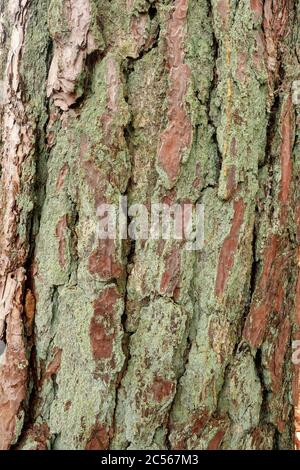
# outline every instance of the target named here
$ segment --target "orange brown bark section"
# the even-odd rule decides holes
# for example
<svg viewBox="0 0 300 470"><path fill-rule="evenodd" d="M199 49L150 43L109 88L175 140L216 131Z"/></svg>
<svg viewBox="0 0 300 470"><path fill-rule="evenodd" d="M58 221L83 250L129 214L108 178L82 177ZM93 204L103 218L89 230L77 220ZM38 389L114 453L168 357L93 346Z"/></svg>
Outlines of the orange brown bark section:
<svg viewBox="0 0 300 470"><path fill-rule="evenodd" d="M100 360L107 359L112 357L115 334L114 328L114 324L116 307L116 303L120 300L121 296L120 295L115 287L107 287L93 303L94 313L90 326L90 336L93 355L95 360Z"/></svg>
<svg viewBox="0 0 300 470"><path fill-rule="evenodd" d="M173 296L174 292L178 286L180 275L180 268L181 258L178 246L174 246L171 251L166 258L165 265L165 270L162 276L160 286L160 294L167 294Z"/></svg>
<svg viewBox="0 0 300 470"><path fill-rule="evenodd" d="M32 291L28 289L27 288L25 296L25 300L24 311L26 320L25 321L26 334L29 336L31 335L34 321L36 304L36 300L34 295Z"/></svg>
<svg viewBox="0 0 300 470"><path fill-rule="evenodd" d="M263 4L262 0L250 0L250 7L252 11L256 14L258 18L261 17L262 17L263 11Z"/></svg>
<svg viewBox="0 0 300 470"><path fill-rule="evenodd" d="M160 402L172 394L172 392L174 388L174 383L161 377L157 377L152 385L152 391L155 401Z"/></svg>
<svg viewBox="0 0 300 470"><path fill-rule="evenodd" d="M49 426L45 423L41 424L36 424L34 425L24 433L24 440L28 439L30 441L35 443L35 448L31 450L49 450L50 445L49 447L50 431Z"/></svg>
<svg viewBox="0 0 300 470"><path fill-rule="evenodd" d="M168 125L161 136L158 153L158 160L161 166L167 175L171 183L175 181L179 174L181 161L183 152L189 147L192 137L192 127L190 119L185 109L185 101L190 75L190 70L188 65L184 63L184 44L186 19L188 8L188 0L175 0L175 9L169 21L167 32L167 55L168 61L170 86L168 94L169 109L168 114Z"/></svg>
<svg viewBox="0 0 300 470"><path fill-rule="evenodd" d="M211 440L208 445L208 450L217 450L225 434L225 430L219 430Z"/></svg>
<svg viewBox="0 0 300 470"><path fill-rule="evenodd" d="M109 446L110 436L110 431L105 428L106 427L102 425L98 423L97 423L91 433L91 435L89 441L88 441L85 449L88 450L107 450Z"/></svg>
<svg viewBox="0 0 300 470"><path fill-rule="evenodd" d="M97 249L93 251L89 259L89 270L91 274L98 274L103 280L107 280L121 277L124 272L124 268L122 264L116 260L116 251L115 240L105 239L103 240L99 240Z"/></svg>
<svg viewBox="0 0 300 470"><path fill-rule="evenodd" d="M272 300L270 292L269 285L272 270L279 243L278 241L278 237L274 235L269 240L266 247L263 259L264 260L262 273L257 288L257 301L256 299L252 302L249 314L246 320L243 336L254 346L260 345L264 335L267 322L268 314L271 308L270 303Z"/></svg>
<svg viewBox="0 0 300 470"><path fill-rule="evenodd" d="M240 229L243 222L244 213L245 207L244 201L240 199L234 202L234 214L231 229L229 235L225 239L220 253L215 288L216 295L219 297L223 294L229 276L234 264L234 256L238 246L239 236Z"/></svg>
<svg viewBox="0 0 300 470"><path fill-rule="evenodd" d="M278 57L279 43L285 34L288 22L290 4L290 0L279 0L275 1L271 0L265 0L263 7L263 25L266 61L267 65L269 88L270 99L273 100L273 87L277 80L279 75L279 65ZM258 10L259 6L257 6Z"/></svg>
<svg viewBox="0 0 300 470"><path fill-rule="evenodd" d="M286 220L288 209L289 196L290 190L290 186L292 178L292 111L292 100L290 95L284 108L281 129L281 136L282 138L280 151L281 171L281 189L279 198L281 203L281 223L284 224Z"/></svg>

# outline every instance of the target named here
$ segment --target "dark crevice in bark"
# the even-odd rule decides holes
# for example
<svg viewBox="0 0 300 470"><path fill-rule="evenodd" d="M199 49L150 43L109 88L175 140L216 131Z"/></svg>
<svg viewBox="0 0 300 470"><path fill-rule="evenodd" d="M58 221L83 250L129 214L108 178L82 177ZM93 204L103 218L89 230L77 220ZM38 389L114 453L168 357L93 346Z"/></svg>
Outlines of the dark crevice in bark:
<svg viewBox="0 0 300 470"><path fill-rule="evenodd" d="M36 343L35 331L33 330L30 337L27 340L27 348L29 355L29 383L31 382L32 386L27 399L27 405L25 409L25 415L23 428L16 446L21 442L24 435L28 428L33 424L34 420L35 404L37 399L38 393L38 378L37 367L36 354L35 341ZM31 247L31 254L28 259L25 267L26 271L26 280L24 292L25 294L29 289L34 295L34 275L32 272L34 268L34 255L35 243ZM35 237L32 237L31 240L35 240Z"/></svg>
<svg viewBox="0 0 300 470"><path fill-rule="evenodd" d="M274 137L276 133L278 115L280 107L280 97L278 93L274 99L269 116L266 133L266 137L265 158L264 160L258 168L268 165L272 164L275 157L272 153L272 145Z"/></svg>
<svg viewBox="0 0 300 470"><path fill-rule="evenodd" d="M41 380L44 372L43 367L38 375L38 366L36 358L35 333L33 333L32 343L32 347L30 355L30 378L32 385L29 397L28 398L28 405L25 416L24 421L22 432L16 445L17 446L21 444L28 430L31 429L35 422L36 418L36 414L39 403L39 392ZM52 309L52 314L51 325L53 325L54 321L58 308L58 296L59 298L58 286L53 286L52 291L51 299ZM54 401L58 386L55 380L55 373L51 377L54 394L52 401ZM53 334L49 344L48 351L50 350L50 347L55 336L55 334Z"/></svg>
<svg viewBox="0 0 300 470"><path fill-rule="evenodd" d="M100 50L97 50L91 53L86 57L85 64L85 75L83 83L83 91L82 95L78 97L74 104L70 105L70 109L76 109L81 108L90 92L93 80L94 72L96 65L105 58L110 49L106 48L104 51Z"/></svg>
<svg viewBox="0 0 300 470"><path fill-rule="evenodd" d="M141 60L154 49L158 48L159 41L160 35L160 26L158 26L157 33L154 41L149 48L142 48L142 49L137 57L127 57L127 69L131 74L134 70L135 64L139 61Z"/></svg>
<svg viewBox="0 0 300 470"><path fill-rule="evenodd" d="M166 417L167 423L166 446L167 450L172 450L172 444L170 439L171 425L172 414L174 406L176 402L181 379L185 375L189 359L190 352L193 344L193 341L191 337L191 333L192 319L191 319L187 328L188 333L186 341L186 345L183 356L182 360L183 360L182 368L181 372L176 379L176 391L171 404L168 406L170 406L167 418Z"/></svg>
<svg viewBox="0 0 300 470"><path fill-rule="evenodd" d="M221 386L217 395L216 405L215 409L215 413L219 414L220 406L220 402L225 386L227 382L228 375L230 371L231 366L231 362L228 362L225 367L223 374L222 381L222 386ZM233 353L232 354L232 358L237 354L239 353L241 349L247 347L245 344L238 344L240 345L235 345L235 349Z"/></svg>
<svg viewBox="0 0 300 470"><path fill-rule="evenodd" d="M29 362L29 368L28 389L29 393L27 399L25 404L24 402L24 409L25 413L23 426L17 442L11 447L11 450L17 450L24 440L25 440L28 429L30 429L34 421L35 417L34 413L36 400L38 383L37 368L36 352L36 348L33 341L30 353Z"/></svg>
<svg viewBox="0 0 300 470"><path fill-rule="evenodd" d="M52 309L51 325L52 327L55 322L55 318L58 311L59 299L59 286L55 285L53 285L51 291L51 303Z"/></svg>
<svg viewBox="0 0 300 470"><path fill-rule="evenodd" d="M279 74L276 83L275 82L274 87L273 100L269 112L268 111L269 117L266 132L266 137L265 158L260 166L269 165L270 171L275 161L276 157L273 153L272 148L273 141L277 131L278 121L278 117L280 110L281 99L280 92L283 89L285 77L285 72L282 64L280 61ZM270 178L272 182L272 173Z"/></svg>
<svg viewBox="0 0 300 470"><path fill-rule="evenodd" d="M113 429L115 429L116 416L116 412L118 407L119 399L119 392L122 386L122 381L127 371L128 366L130 359L130 348L129 350L130 343L130 339L133 333L126 331L127 315L126 307L127 303L127 285L129 273L127 272L125 283L124 300L124 310L121 318L121 322L123 330L122 348L125 358L123 366L118 378L117 381L115 393L115 404L113 416L112 421L113 425ZM135 252L135 243L131 242L129 245L129 251L127 255L127 266L132 262Z"/></svg>
<svg viewBox="0 0 300 470"><path fill-rule="evenodd" d="M255 290L257 282L258 271L259 263L257 257L257 234L256 219L255 222L253 226L252 249L252 264L250 277L249 294L249 305L250 307ZM258 209L256 205L255 212L255 220L257 216L258 218Z"/></svg>
<svg viewBox="0 0 300 470"><path fill-rule="evenodd" d="M33 378L33 385L29 400L30 400L30 404L29 409L30 411L26 425L23 429L23 432L25 432L33 426L35 422L36 418L37 410L39 403L39 391L42 378L45 371L42 363L42 369L38 375L36 358L35 345L33 351L32 363L33 369L32 368ZM59 286L52 286L51 299L52 310L51 327L53 326L55 318L57 314L59 302ZM58 387L55 378L55 373L51 377L54 394L52 401L52 403L55 399L56 392ZM55 333L53 333L49 344L48 351L51 349L51 345L53 340L55 336ZM21 438L20 442L23 440Z"/></svg>
<svg viewBox="0 0 300 470"><path fill-rule="evenodd" d="M158 48L160 38L161 28L159 23L158 22L156 30L155 35L153 38L153 42L147 47L144 45L141 49L137 57L127 57L127 63L126 68L124 71L127 70L131 74L134 69L135 63L140 60L144 58L143 57L154 49ZM151 22L157 18L158 14L157 10L154 4L150 4L148 12L148 15Z"/></svg>
<svg viewBox="0 0 300 470"><path fill-rule="evenodd" d="M259 218L259 211L256 203L255 212L255 220L253 225L252 246L252 260L249 285L247 296L247 300L241 320L240 325L240 333L241 335L247 318L249 314L251 305L252 303L256 288L259 274L260 262L258 258L257 249L257 233L258 229L257 225ZM242 338L240 344L245 343Z"/></svg>
<svg viewBox="0 0 300 470"><path fill-rule="evenodd" d="M166 448L171 451L172 445L170 438L171 422L173 409L177 399L181 378L185 375L189 361L190 352L194 343L193 332L195 318L197 311L197 300L195 296L196 289L195 288L194 281L195 277L193 275L191 286L189 292L193 307L193 311L191 317L187 321L187 326L186 328L187 334L185 342L186 342L182 359L181 371L178 375L176 379L176 391L173 398L172 402L169 407L168 415L166 419L167 425L166 444ZM196 254L194 261L193 272L196 273L199 260Z"/></svg>
<svg viewBox="0 0 300 470"><path fill-rule="evenodd" d="M78 209L77 202L72 200L70 194L69 196L71 203L71 219L68 224L70 229L71 237L71 246L72 258L73 268L69 274L69 282L73 275L73 281L76 286L77 284L77 277L79 264L78 245L78 240L77 229L79 221L79 214Z"/></svg>
<svg viewBox="0 0 300 470"><path fill-rule="evenodd" d="M222 154L221 150L219 146L217 135L217 126L213 117L211 108L214 95L218 83L217 60L219 56L219 43L216 36L213 25L213 18L212 14L213 8L212 10L211 2L209 2L210 6L209 11L209 15L211 20L212 28L212 40L213 42L212 47L214 55L213 56L213 63L214 63L212 79L211 84L209 91L209 95L207 105L207 111L208 123L212 128L214 132L212 136L213 141L216 151L216 182L219 181L222 164Z"/></svg>
<svg viewBox="0 0 300 470"><path fill-rule="evenodd" d="M121 372L119 374L116 385L115 394L115 401L112 419L112 424L113 430L115 430L116 422L116 416L119 400L119 393L122 386L122 381L127 371L129 360L130 362L130 340L132 333L126 331L127 315L127 298L128 294L127 289L128 280L130 273L128 267L133 263L135 254L135 241L128 239L123 241L123 249L125 250L126 262L126 277L124 283L124 310L121 319L121 323L123 330L122 348L125 359ZM134 132L132 121L133 117L132 112L129 107L130 118L123 130L123 133L131 163L133 163L132 152L132 136ZM124 98L127 104L129 100L128 93L128 82L130 74L133 69L133 62L127 58L127 59L123 67L124 89ZM123 196L128 198L131 189L132 181L131 174L126 187ZM130 219L127 213L127 228L130 221ZM108 448L110 448L111 438L109 440ZM112 437L116 434L114 431Z"/></svg>
<svg viewBox="0 0 300 470"><path fill-rule="evenodd" d="M61 436L61 433L56 433L58 434L54 434L51 436L50 445L50 450L54 450L56 447L57 440L58 442Z"/></svg>
<svg viewBox="0 0 300 470"><path fill-rule="evenodd" d="M33 185L34 205L28 224L28 237L29 251L25 265L26 277L24 292L24 297L29 290L35 299L35 258L36 240L39 230L41 216L46 194L46 185L48 177L48 173L47 162L49 154L47 148L46 135L50 112L49 106L49 102L45 97L44 108L47 118L40 122L40 117L36 124L35 138L35 177ZM27 346L29 366L28 391L27 402L24 408L25 414L23 427L17 443L14 445L14 449L21 443L26 432L34 422L34 415L38 392L38 378L36 354L36 338L33 324L29 337L27 339ZM53 52L53 43L49 38L46 48L46 55L45 59L47 66L47 70L49 70ZM30 314L36 315L35 311ZM26 323L25 326L25 333L26 331Z"/></svg>
<svg viewBox="0 0 300 470"><path fill-rule="evenodd" d="M275 428L274 436L273 441L273 450L279 450L280 448L279 440L280 436L280 434L277 428Z"/></svg>
<svg viewBox="0 0 300 470"><path fill-rule="evenodd" d="M49 37L48 40L46 51L46 63L47 71L49 72L51 64L53 58L54 50L54 44L52 38Z"/></svg>
<svg viewBox="0 0 300 470"><path fill-rule="evenodd" d="M210 183L206 184L201 190L197 203L200 203L206 190L216 188L220 173L222 162L222 155L219 146L217 136L217 126L213 117L212 116L212 103L218 82L217 71L217 61L219 54L219 44L212 27L213 53L213 72L207 100L205 104L208 125L213 129L212 138L212 145L214 146L216 154L216 160L215 164L216 170L216 180L214 184ZM166 448L170 450L172 446L170 439L171 420L173 409L177 399L181 378L185 375L189 361L190 352L194 342L193 333L194 324L197 307L197 300L195 297L196 290L194 285L194 281L193 281L189 292L193 306L193 312L192 317L188 319L186 343L182 360L182 369L176 380L176 391L169 409L167 423ZM199 259L195 255L193 272L197 274L197 267L199 264ZM212 6L209 7L209 15L213 25ZM202 104L203 104L196 92L194 97ZM218 407L218 402L222 389L221 389L218 395L216 410ZM225 383L226 368L225 367L223 387ZM196 278L193 275L193 280Z"/></svg>
<svg viewBox="0 0 300 470"><path fill-rule="evenodd" d="M156 4L151 4L149 8L148 13L150 20L153 20L157 15L157 9L155 5Z"/></svg>
<svg viewBox="0 0 300 470"><path fill-rule="evenodd" d="M260 381L262 394L262 403L260 413L260 420L259 418L260 425L267 423L268 423L268 391L265 384L263 374L262 356L262 352L260 348L256 352L255 359L254 357L256 369Z"/></svg>
<svg viewBox="0 0 300 470"><path fill-rule="evenodd" d="M130 266L134 264L136 245L135 241L130 239L123 242L126 252L126 264L127 270L124 289L124 311L121 320L122 326L124 331L122 345L123 351L125 358L124 364L121 372L119 375L116 387L115 396L115 404L112 421L113 423L113 429L115 428L116 416L119 400L119 393L122 386L122 381L126 373L130 359L130 339L133 333L126 331L127 315L127 307L128 295L127 286L130 273ZM123 134L125 139L127 148L130 158L131 163L133 166L133 158L134 144L133 139L135 130L133 126L133 115L129 105L128 86L130 74L134 72L135 65L137 61L142 60L145 56L147 54L155 48L157 48L160 36L160 25L158 24L156 35L153 42L149 48L142 48L137 58L127 57L123 64L124 92L124 99L128 104L130 116L131 116L126 126L123 130ZM133 182L131 173L126 189L123 195L129 199ZM152 22L157 15L157 8L152 4L149 8L148 13L150 19ZM128 227L131 221L129 216L127 218L127 225ZM130 443L128 443L129 448Z"/></svg>

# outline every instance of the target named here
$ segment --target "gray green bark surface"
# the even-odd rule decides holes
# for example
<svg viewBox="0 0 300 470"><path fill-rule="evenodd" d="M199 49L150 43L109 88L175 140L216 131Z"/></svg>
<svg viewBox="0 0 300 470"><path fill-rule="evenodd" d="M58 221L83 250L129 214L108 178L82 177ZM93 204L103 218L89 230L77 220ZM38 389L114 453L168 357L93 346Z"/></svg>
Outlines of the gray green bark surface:
<svg viewBox="0 0 300 470"><path fill-rule="evenodd" d="M300 339L299 222L299 109L292 101L292 82L299 79L300 2L294 0L126 0L43 0L0 1L1 141L0 232L0 333L7 346L0 360L0 449L293 449L299 389L298 369L292 363L292 340ZM186 251L180 241L105 241L97 239L97 209L101 203L118 204L120 195L127 196L129 204L159 202L205 204L205 243L202 251Z"/></svg>

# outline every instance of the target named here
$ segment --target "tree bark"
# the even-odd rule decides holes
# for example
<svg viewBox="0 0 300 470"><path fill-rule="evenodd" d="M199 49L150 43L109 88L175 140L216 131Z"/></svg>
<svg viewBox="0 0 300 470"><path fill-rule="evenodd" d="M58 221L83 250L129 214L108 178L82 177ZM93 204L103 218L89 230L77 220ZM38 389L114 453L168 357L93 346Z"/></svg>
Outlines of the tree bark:
<svg viewBox="0 0 300 470"><path fill-rule="evenodd" d="M293 449L295 445L295 409L299 408L299 368L292 362L292 341L300 339L300 260L299 107L292 98L292 83L300 77L299 59L300 1L290 0L0 0L1 141L0 230L0 335L6 347L0 358L0 449ZM127 196L129 204L141 203L149 207L152 202L204 204L205 211L205 242L202 251L187 251L182 242L169 240L101 240L96 236L100 203L118 205L120 196Z"/></svg>

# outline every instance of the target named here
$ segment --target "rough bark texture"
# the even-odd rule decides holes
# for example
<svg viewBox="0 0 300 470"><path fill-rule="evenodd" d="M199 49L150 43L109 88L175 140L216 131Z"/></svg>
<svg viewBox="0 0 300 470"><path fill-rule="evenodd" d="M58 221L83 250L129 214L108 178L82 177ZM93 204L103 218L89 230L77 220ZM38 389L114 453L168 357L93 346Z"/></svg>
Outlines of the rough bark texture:
<svg viewBox="0 0 300 470"><path fill-rule="evenodd" d="M0 226L0 334L7 344L0 361L0 449L293 449L295 445L294 407L299 406L299 370L292 363L292 341L300 338L300 189L299 107L293 104L291 86L300 76L300 1L290 0L0 0L1 145ZM205 207L205 245L202 251L188 252L179 241L102 241L97 239L97 208L101 202L118 204L120 195L127 195L129 203L172 202L202 202Z"/></svg>

